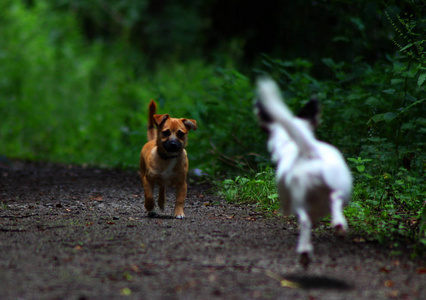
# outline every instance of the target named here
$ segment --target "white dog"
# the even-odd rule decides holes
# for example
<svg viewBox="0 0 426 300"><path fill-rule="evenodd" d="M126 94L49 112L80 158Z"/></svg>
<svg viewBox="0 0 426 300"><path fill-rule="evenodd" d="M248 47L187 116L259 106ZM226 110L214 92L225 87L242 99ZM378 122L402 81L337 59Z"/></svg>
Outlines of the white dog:
<svg viewBox="0 0 426 300"><path fill-rule="evenodd" d="M258 114L263 126L269 131L268 147L273 159L277 164L276 177L279 195L283 211L287 215L293 212L297 215L301 230L297 247L297 251L300 255L300 262L305 268L309 264L313 250L311 242L311 228L321 218L331 213L332 217L332 224L335 228L337 233L344 234L347 228L347 222L342 212L343 206L348 204L352 189L352 175L340 152L334 147L318 140L314 137L312 123L316 122L318 114L318 102L312 102L305 107L309 115L309 105L313 110L313 116L305 116L312 121L311 123L302 118L294 116L281 99L279 90L275 82L270 79L263 78L258 81L258 95L261 101L257 103Z"/></svg>

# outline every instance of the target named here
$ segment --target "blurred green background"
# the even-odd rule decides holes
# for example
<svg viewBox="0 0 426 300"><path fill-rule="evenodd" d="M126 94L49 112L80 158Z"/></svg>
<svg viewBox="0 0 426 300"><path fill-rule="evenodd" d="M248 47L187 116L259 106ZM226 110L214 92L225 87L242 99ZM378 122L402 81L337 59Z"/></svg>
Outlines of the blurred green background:
<svg viewBox="0 0 426 300"><path fill-rule="evenodd" d="M386 139L382 146L388 143L398 146L398 159L420 152L416 143L423 142L420 128L425 122L418 105L412 105L424 97L424 37L425 23L421 1L391 2L385 5L380 1L271 1L256 2L212 0L205 1L63 0L2 1L0 5L0 154L13 158L131 168L136 168L140 149L146 140L146 107L151 98L159 103L159 112L196 119L201 130L191 133L189 151L192 166L214 173L239 168L256 168L268 163L264 137L251 113L255 77L267 72L280 82L291 105L296 109L314 93L318 94L324 107L323 122L319 131L319 137L338 145L344 152L356 155L378 144L370 139ZM411 159L419 165L418 154Z"/></svg>

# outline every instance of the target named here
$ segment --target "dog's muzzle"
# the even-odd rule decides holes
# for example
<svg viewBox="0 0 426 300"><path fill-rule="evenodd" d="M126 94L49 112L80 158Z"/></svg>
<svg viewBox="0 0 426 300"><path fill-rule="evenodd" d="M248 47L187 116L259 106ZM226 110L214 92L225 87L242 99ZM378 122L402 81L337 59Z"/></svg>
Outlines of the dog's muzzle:
<svg viewBox="0 0 426 300"><path fill-rule="evenodd" d="M181 143L179 141L175 140L168 140L164 142L163 141L163 146L166 151L169 152L174 153L172 152L177 152L181 151L183 147Z"/></svg>

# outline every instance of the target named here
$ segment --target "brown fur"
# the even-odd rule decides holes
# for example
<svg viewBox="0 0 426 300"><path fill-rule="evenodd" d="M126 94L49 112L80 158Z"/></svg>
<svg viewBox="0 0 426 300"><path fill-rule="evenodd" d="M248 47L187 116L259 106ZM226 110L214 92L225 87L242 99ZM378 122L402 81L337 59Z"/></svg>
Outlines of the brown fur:
<svg viewBox="0 0 426 300"><path fill-rule="evenodd" d="M175 218L183 218L184 214L183 207L187 192L187 186L188 160L186 151L184 148L187 143L187 134L190 129L196 130L197 126L196 121L191 119L177 118L171 118L168 114L156 115L156 104L152 99L149 105L148 125L148 129L147 133L148 141L142 148L140 159L140 165L141 177L144 188L145 198L145 206L149 216L156 216L153 192L156 183L159 187L159 192L158 205L162 211L165 205L165 191L167 186L174 186L176 189L176 199L174 213Z"/></svg>

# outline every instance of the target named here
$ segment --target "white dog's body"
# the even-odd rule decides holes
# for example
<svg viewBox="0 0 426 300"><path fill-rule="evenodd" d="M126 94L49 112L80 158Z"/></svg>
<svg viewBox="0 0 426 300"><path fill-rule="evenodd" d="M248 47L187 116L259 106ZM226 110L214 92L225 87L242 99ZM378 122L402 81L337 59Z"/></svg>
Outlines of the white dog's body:
<svg viewBox="0 0 426 300"><path fill-rule="evenodd" d="M319 219L331 213L332 217L332 224L341 234L347 230L347 222L342 212L343 206L348 204L352 188L352 177L343 157L335 147L317 140L314 135L309 122L294 116L282 101L277 85L271 79L261 79L258 84L259 95L266 113L271 120L266 124L270 134L268 142L268 147L273 159L277 164L276 179L282 208L285 214L296 213L301 227L301 231L297 248L297 252L301 254L301 261L306 267L309 262L313 249L311 242L311 228Z"/></svg>

